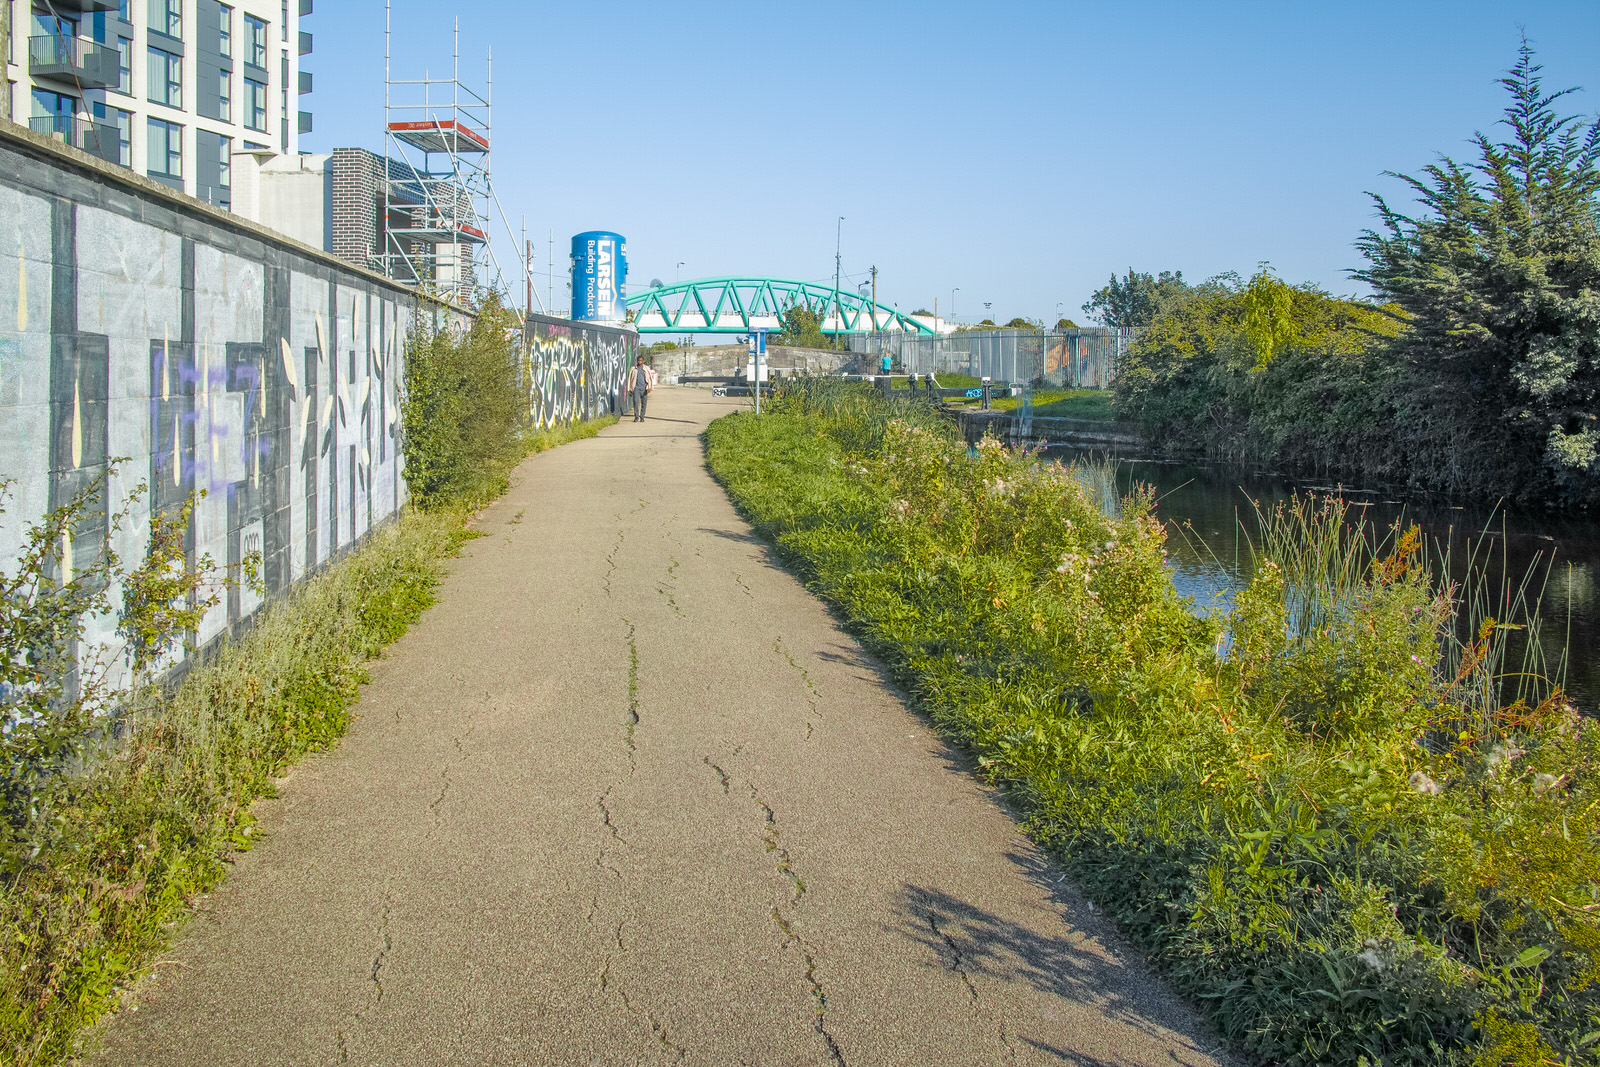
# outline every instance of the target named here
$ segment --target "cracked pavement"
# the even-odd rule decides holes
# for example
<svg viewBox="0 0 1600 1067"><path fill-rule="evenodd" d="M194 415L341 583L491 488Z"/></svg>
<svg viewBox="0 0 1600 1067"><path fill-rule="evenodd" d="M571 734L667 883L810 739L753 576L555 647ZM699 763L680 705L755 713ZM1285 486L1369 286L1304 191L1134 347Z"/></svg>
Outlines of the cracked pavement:
<svg viewBox="0 0 1600 1067"><path fill-rule="evenodd" d="M738 404L699 390L660 388L647 418L531 458L478 525L491 536L468 543L426 616L374 665L349 735L331 751L301 763L260 808L264 838L201 904L177 942L101 1032L92 1063L153 1065L946 1064L1204 1065L1224 1062L1208 1034L1028 842L996 798L899 698L873 662L751 533L705 470L698 432Z"/></svg>

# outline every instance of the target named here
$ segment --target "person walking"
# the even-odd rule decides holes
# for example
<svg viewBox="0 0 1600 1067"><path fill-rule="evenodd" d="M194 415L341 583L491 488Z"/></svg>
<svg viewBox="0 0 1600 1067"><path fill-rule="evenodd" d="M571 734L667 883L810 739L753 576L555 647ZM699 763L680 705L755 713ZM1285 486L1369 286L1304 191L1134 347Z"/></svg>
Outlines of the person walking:
<svg viewBox="0 0 1600 1067"><path fill-rule="evenodd" d="M633 421L644 421L647 398L657 383L658 377L654 369L645 363L643 355L638 355L634 366L630 368L625 385L625 396L631 398L634 414Z"/></svg>

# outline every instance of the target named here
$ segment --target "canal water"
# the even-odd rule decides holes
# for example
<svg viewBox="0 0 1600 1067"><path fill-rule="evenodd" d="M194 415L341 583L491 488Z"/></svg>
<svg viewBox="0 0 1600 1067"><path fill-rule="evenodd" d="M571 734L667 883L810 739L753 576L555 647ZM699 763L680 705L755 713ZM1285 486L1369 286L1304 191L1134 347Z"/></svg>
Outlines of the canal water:
<svg viewBox="0 0 1600 1067"><path fill-rule="evenodd" d="M1194 465L1120 459L1114 461L1117 486L1123 494L1136 484L1153 486L1158 498L1156 513L1168 526L1168 554L1177 588L1203 609L1213 605L1226 609L1253 573L1252 543L1260 543L1255 508L1266 510L1296 495L1339 493L1365 521L1384 529L1398 522L1416 524L1442 548L1448 547L1452 579L1459 583L1478 577L1499 594L1527 579L1538 603L1548 675L1564 671L1564 688L1585 713L1600 716L1600 523L1536 518L1435 504L1407 502L1381 494ZM1108 461L1074 449L1049 448L1049 457L1066 462L1091 458L1101 470Z"/></svg>

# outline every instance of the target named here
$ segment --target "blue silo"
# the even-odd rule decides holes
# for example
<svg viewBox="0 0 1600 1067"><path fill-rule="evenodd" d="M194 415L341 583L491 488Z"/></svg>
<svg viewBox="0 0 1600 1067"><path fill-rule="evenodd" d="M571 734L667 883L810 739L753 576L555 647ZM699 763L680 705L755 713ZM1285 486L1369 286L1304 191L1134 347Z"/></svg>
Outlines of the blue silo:
<svg viewBox="0 0 1600 1067"><path fill-rule="evenodd" d="M572 237L572 320L619 323L625 319L626 244L623 235L607 231L588 231Z"/></svg>

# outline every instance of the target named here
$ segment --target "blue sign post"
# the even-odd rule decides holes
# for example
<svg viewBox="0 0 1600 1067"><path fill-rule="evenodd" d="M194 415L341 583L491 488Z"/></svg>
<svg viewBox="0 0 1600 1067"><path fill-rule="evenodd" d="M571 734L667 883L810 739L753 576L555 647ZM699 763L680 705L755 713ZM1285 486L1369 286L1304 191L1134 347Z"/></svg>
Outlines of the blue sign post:
<svg viewBox="0 0 1600 1067"><path fill-rule="evenodd" d="M760 410L761 386L761 358L765 355L767 328L756 328L751 330L748 339L749 351L752 359L753 367L752 383L755 400L755 413L759 416Z"/></svg>

